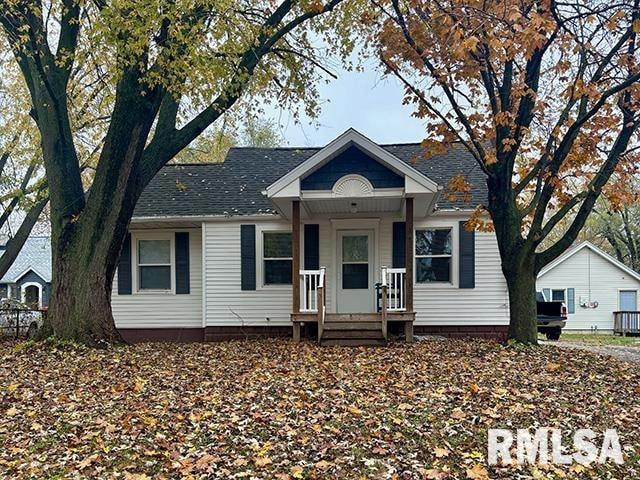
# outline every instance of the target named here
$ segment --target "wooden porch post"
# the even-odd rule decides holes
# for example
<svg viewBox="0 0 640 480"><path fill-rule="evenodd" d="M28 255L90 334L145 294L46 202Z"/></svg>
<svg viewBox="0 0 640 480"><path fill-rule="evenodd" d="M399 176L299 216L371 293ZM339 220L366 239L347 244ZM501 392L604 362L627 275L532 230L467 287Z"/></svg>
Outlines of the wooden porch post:
<svg viewBox="0 0 640 480"><path fill-rule="evenodd" d="M413 198L406 198L405 201L405 255L405 291L406 297L405 312L414 312L413 296L414 272L414 207ZM405 333L405 340L408 344L413 342L413 321L405 321L404 327Z"/></svg>
<svg viewBox="0 0 640 480"><path fill-rule="evenodd" d="M293 200L292 203L292 270L292 309L294 314L300 313L300 232L300 200Z"/></svg>
<svg viewBox="0 0 640 480"><path fill-rule="evenodd" d="M414 312L413 297L414 257L413 253L414 247L414 241L413 237L414 233L414 209L413 198L405 198L405 226L406 230L405 235L405 264L406 272L405 281L406 303L406 312Z"/></svg>

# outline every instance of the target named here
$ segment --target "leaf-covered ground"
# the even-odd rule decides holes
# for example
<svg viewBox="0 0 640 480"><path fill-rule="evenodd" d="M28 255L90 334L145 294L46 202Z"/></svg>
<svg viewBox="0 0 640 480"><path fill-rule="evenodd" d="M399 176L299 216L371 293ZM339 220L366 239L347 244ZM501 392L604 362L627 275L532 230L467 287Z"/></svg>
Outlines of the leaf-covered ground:
<svg viewBox="0 0 640 480"><path fill-rule="evenodd" d="M320 347L311 343L296 344L283 340L186 345L150 344L102 350L9 343L0 344L0 478L270 478L473 479L500 478L640 478L640 377L630 365L586 352L561 350L550 345L526 351L481 341L430 341L412 345L396 344L383 348ZM589 427L598 430L617 427L625 452L625 465L555 467L491 468L486 465L488 427L523 428L535 426L559 427L567 432Z"/></svg>

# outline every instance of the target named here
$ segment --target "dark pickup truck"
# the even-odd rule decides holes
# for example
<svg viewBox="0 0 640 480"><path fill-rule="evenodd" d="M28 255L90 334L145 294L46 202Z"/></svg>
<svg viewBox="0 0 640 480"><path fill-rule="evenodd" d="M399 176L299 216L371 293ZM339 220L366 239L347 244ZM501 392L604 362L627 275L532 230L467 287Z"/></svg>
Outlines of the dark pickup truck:
<svg viewBox="0 0 640 480"><path fill-rule="evenodd" d="M537 314L537 324L538 332L546 335L547 340L559 340L563 327L565 327L567 318L567 309L563 302L553 301L546 301L542 292L536 292Z"/></svg>

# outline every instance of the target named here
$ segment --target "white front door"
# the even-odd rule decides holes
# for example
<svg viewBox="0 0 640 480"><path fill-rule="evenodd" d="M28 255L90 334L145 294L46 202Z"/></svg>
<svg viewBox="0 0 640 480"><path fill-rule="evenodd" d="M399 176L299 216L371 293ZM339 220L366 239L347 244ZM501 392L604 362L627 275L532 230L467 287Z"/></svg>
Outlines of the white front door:
<svg viewBox="0 0 640 480"><path fill-rule="evenodd" d="M337 240L337 313L362 313L375 311L374 264L374 230L338 230Z"/></svg>

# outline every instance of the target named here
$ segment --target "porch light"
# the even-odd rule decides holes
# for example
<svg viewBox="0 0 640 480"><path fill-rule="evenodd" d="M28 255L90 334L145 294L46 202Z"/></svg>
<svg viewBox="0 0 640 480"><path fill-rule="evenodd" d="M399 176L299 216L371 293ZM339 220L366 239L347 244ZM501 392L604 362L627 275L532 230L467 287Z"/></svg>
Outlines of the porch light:
<svg viewBox="0 0 640 480"><path fill-rule="evenodd" d="M350 212L354 214L358 212L358 210L357 203L353 202L351 205Z"/></svg>

